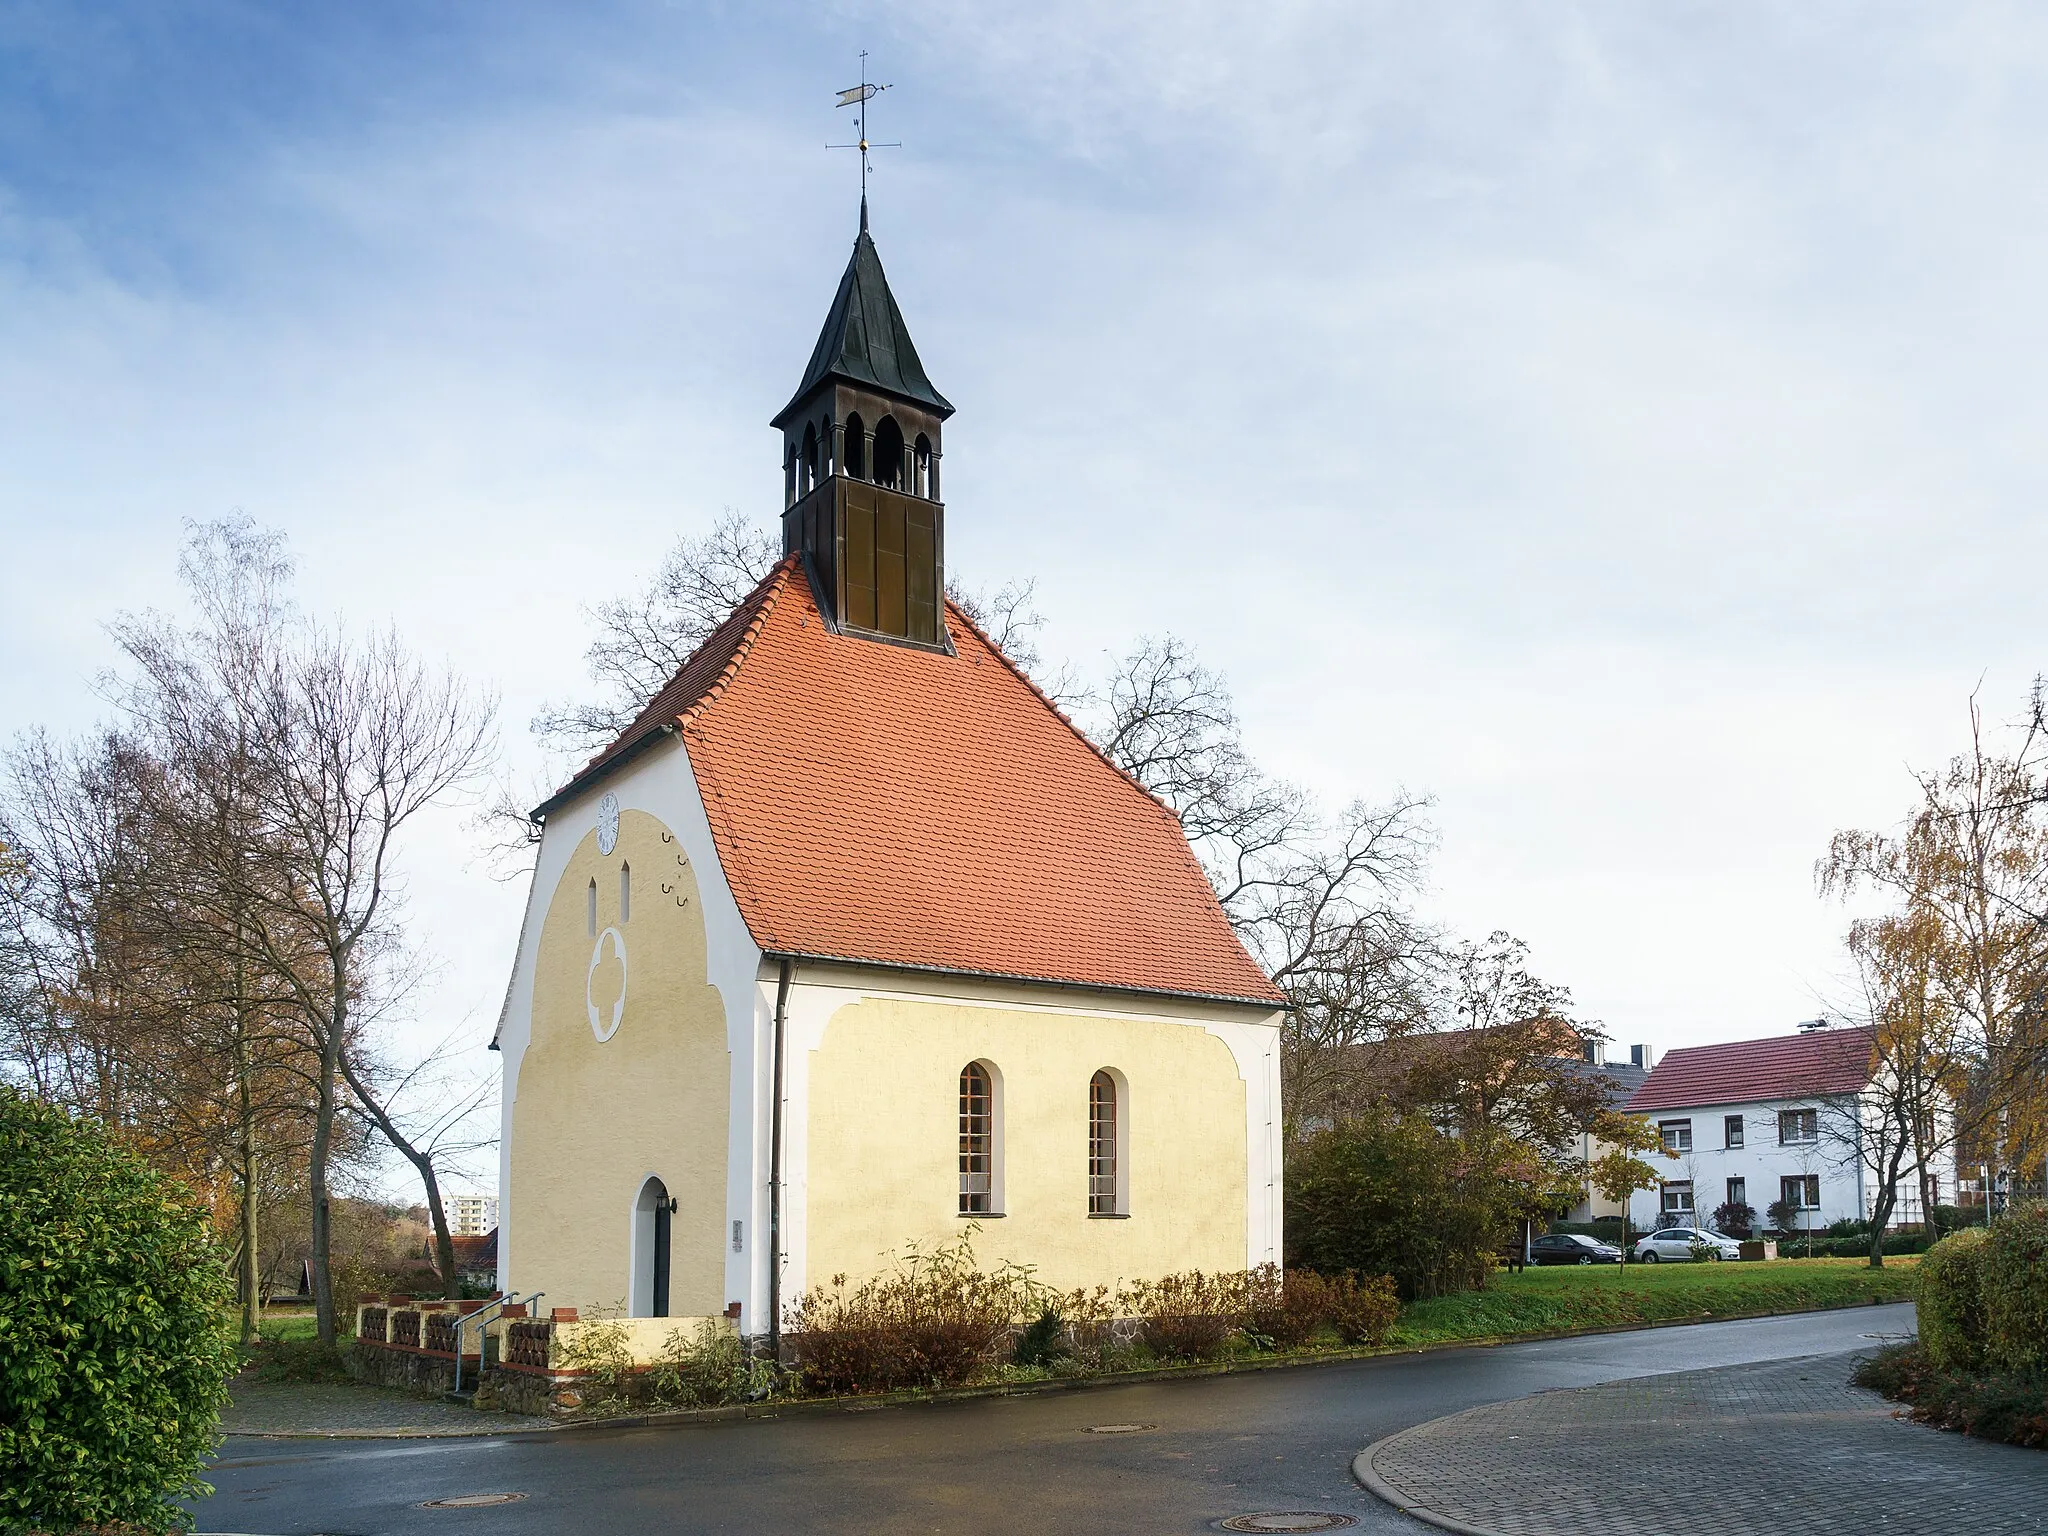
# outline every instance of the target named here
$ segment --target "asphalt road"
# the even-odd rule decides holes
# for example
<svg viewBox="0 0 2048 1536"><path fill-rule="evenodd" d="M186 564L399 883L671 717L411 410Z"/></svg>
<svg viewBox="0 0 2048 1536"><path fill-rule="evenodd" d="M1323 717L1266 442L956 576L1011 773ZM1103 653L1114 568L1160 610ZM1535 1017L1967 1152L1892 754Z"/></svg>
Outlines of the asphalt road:
<svg viewBox="0 0 2048 1536"><path fill-rule="evenodd" d="M218 1492L198 1506L198 1530L284 1536L414 1533L502 1536L722 1533L1076 1533L1080 1536L1185 1536L1232 1515L1265 1510L1328 1510L1353 1515L1364 1532L1425 1531L1357 1487L1348 1466L1361 1447L1397 1430L1477 1405L1539 1392L1666 1372L1875 1348L1871 1335L1908 1333L1914 1326L1910 1304L1376 1359L1340 1365L1041 1395L670 1429L549 1432L484 1439L396 1442L229 1439L209 1477ZM427 1500L510 1491L522 1499L486 1508L422 1508ZM1136 1433L1089 1433L1108 1425L1147 1425Z"/></svg>

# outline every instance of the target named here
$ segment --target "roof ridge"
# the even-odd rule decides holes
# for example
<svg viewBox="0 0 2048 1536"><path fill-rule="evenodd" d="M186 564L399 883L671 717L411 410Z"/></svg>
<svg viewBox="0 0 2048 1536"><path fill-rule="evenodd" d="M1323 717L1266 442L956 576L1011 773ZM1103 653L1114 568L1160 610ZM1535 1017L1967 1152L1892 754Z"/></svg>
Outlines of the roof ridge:
<svg viewBox="0 0 2048 1536"><path fill-rule="evenodd" d="M1211 903L1233 941L1257 971L1272 981L1262 962L1252 955L1217 895L1186 834L1185 825L1178 813L1102 750L979 625L948 597L945 601L948 611L960 618L989 651L1048 709L1087 750L1155 808L1173 826L1174 842L1204 890L1210 893Z"/></svg>
<svg viewBox="0 0 2048 1536"><path fill-rule="evenodd" d="M1672 1047L1659 1056L1657 1066L1676 1055L1692 1052L1732 1049L1738 1047L1786 1043L1829 1038L1844 1039L1860 1034L1874 1036L1876 1031L1872 1025L1852 1025L1846 1027L1736 1040Z"/></svg>
<svg viewBox="0 0 2048 1536"><path fill-rule="evenodd" d="M676 721L679 729L696 719L710 703L722 694L735 678L751 651L776 603L787 577L801 558L800 554L792 552L783 556L757 586L720 625L720 629L744 612L748 604L760 599L728 661L718 676L686 707L677 714ZM708 636L700 652L711 643Z"/></svg>
<svg viewBox="0 0 2048 1536"><path fill-rule="evenodd" d="M1103 751L1073 720L951 597L945 601L948 611L959 619L1004 665L1090 752L1179 826L1180 820L1178 813Z"/></svg>

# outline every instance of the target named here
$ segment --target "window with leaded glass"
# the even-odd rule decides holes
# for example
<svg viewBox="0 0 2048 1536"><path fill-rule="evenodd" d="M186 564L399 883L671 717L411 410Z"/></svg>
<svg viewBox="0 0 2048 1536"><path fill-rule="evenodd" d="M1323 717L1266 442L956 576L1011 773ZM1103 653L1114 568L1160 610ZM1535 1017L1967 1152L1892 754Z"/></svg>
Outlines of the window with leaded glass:
<svg viewBox="0 0 2048 1536"><path fill-rule="evenodd" d="M964 1214L985 1214L993 1212L993 1167L994 1113L993 1086L987 1069L979 1062L967 1064L959 1076L959 1213Z"/></svg>
<svg viewBox="0 0 2048 1536"><path fill-rule="evenodd" d="M1118 1107L1116 1082L1107 1071L1098 1071L1091 1080L1089 1091L1089 1121L1088 1182L1090 1215L1118 1215Z"/></svg>

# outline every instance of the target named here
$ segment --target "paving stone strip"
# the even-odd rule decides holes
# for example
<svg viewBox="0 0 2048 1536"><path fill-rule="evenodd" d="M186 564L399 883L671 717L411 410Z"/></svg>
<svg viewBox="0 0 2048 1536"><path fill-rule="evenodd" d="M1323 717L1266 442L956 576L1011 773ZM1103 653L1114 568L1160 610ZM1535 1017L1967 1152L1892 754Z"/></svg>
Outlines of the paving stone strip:
<svg viewBox="0 0 2048 1536"><path fill-rule="evenodd" d="M479 1411L461 1404L417 1397L402 1392L350 1384L266 1382L243 1378L230 1384L231 1400L220 1421L223 1434L330 1438L484 1436L552 1428L547 1420L532 1416Z"/></svg>
<svg viewBox="0 0 2048 1536"><path fill-rule="evenodd" d="M1797 1530L1963 1533L1979 1536L2048 1532L2048 1454L1935 1431L1894 1416L1894 1406L1848 1382L1855 1356L1833 1355L1661 1375L1548 1393L1476 1408L1397 1433L1361 1451L1353 1466L1360 1481L1383 1499L1436 1526L1472 1536L1636 1536L1673 1531L1692 1536L1774 1536Z"/></svg>

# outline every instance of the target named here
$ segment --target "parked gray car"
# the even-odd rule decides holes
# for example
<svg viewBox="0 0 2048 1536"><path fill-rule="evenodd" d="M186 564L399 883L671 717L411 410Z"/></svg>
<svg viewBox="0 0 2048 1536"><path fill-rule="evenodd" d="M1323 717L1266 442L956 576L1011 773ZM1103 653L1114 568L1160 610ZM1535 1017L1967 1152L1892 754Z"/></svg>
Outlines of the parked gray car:
<svg viewBox="0 0 2048 1536"><path fill-rule="evenodd" d="M1658 1230L1640 1239L1636 1245L1635 1256L1639 1262L1689 1261L1698 1256L1717 1261L1740 1259L1740 1246L1735 1240L1717 1232L1699 1228L1673 1227ZM1705 1248L1705 1253L1696 1255L1695 1247Z"/></svg>

